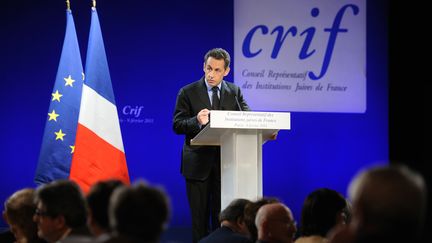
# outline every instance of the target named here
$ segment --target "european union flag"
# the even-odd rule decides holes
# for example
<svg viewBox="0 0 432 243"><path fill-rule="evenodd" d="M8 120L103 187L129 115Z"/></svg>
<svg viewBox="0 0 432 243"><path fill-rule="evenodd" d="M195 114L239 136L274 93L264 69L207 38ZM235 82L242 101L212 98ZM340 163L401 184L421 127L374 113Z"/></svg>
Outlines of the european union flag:
<svg viewBox="0 0 432 243"><path fill-rule="evenodd" d="M72 12L69 8L66 13L67 21L65 37L59 65L49 107L38 164L35 177L36 184L44 184L59 179L65 179L69 177L71 161L75 146L75 139L79 113L83 82L84 78L82 63Z"/></svg>

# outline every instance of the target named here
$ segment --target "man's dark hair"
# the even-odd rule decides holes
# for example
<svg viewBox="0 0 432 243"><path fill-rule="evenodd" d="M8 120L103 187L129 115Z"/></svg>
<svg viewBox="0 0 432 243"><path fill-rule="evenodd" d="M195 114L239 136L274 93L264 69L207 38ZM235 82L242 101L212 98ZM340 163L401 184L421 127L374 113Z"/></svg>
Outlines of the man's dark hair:
<svg viewBox="0 0 432 243"><path fill-rule="evenodd" d="M249 203L245 206L244 213L244 221L248 230L249 231L251 240L254 242L258 239L258 232L257 228L255 224L255 218L258 211L260 207L267 204L280 202L281 201L276 198L262 198L254 202Z"/></svg>
<svg viewBox="0 0 432 243"><path fill-rule="evenodd" d="M250 200L244 199L235 199L220 213L219 217L219 221L221 222L225 220L228 221L232 222L236 222L239 218L243 218L244 213L244 209L247 204L251 202Z"/></svg>
<svg viewBox="0 0 432 243"><path fill-rule="evenodd" d="M88 195L87 196L87 200L88 206L91 211L91 214L96 223L103 229L108 231L109 229L108 209L110 198L114 190L124 184L121 180L112 180L102 181L98 182L92 186Z"/></svg>
<svg viewBox="0 0 432 243"><path fill-rule="evenodd" d="M47 216L52 217L63 216L65 220L66 225L71 228L78 228L86 225L87 210L85 199L79 187L75 182L68 180L58 180L42 186L37 189L35 199L36 203L41 202L45 208Z"/></svg>
<svg viewBox="0 0 432 243"><path fill-rule="evenodd" d="M109 211L110 223L112 230L121 235L138 239L141 241L158 241L162 232L164 230L169 217L169 204L167 195L160 189L153 187L151 187L142 182L140 182L130 187L122 187L118 188L114 191L110 201Z"/></svg>
<svg viewBox="0 0 432 243"><path fill-rule="evenodd" d="M218 60L224 60L224 68L226 69L229 67L230 63L230 57L229 53L225 50L221 48L214 48L207 52L204 57L204 61L206 64L209 57L210 57L214 58Z"/></svg>
<svg viewBox="0 0 432 243"><path fill-rule="evenodd" d="M323 188L314 191L308 195L304 202L302 210L301 223L300 232L301 230L301 236L305 236L318 235L325 237L329 231L331 229L336 225L337 221L337 217L338 213L345 212L347 205L346 200L341 194L336 191L327 188Z"/></svg>

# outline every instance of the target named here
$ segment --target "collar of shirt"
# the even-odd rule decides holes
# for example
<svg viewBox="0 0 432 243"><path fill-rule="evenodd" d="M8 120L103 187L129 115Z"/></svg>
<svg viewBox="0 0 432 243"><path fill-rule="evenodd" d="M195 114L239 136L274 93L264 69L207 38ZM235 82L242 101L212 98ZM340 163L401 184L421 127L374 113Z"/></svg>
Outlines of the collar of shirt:
<svg viewBox="0 0 432 243"><path fill-rule="evenodd" d="M205 84L207 88L207 91L211 93L212 92L212 88L208 83L206 79L205 80ZM216 86L219 88L219 92L221 89L222 84L224 81L223 80Z"/></svg>
<svg viewBox="0 0 432 243"><path fill-rule="evenodd" d="M210 103L211 105L212 99L212 88L208 83L206 79L205 80L205 84L207 88L207 92L209 97ZM220 89L218 89L218 95L220 99L220 97L221 87L223 82L224 82L223 80L216 86Z"/></svg>

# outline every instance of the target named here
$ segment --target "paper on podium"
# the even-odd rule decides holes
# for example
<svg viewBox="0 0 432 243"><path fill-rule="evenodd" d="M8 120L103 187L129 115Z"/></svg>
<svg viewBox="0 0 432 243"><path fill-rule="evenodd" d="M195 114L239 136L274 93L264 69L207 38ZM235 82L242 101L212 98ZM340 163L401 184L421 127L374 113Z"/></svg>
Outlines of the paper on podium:
<svg viewBox="0 0 432 243"><path fill-rule="evenodd" d="M263 112L241 111L229 111L215 110L210 112L210 122L202 131L191 140L191 145L220 145L220 138L223 134L230 133L237 131L243 133L254 132L258 130L262 132L262 136L264 141L271 139L278 130L290 130L290 113L286 112Z"/></svg>

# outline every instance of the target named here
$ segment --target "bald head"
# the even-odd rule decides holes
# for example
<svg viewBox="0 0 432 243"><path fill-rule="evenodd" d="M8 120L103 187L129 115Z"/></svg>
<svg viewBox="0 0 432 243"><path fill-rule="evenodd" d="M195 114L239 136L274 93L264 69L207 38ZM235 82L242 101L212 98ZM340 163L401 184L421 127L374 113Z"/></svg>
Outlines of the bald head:
<svg viewBox="0 0 432 243"><path fill-rule="evenodd" d="M419 234L423 225L426 206L426 187L423 178L417 173L412 171L406 167L398 166L390 166L388 167L378 167L362 172L354 178L349 187L349 196L353 203L353 220L359 228L356 230L363 234L380 235L385 238L389 235L396 235L400 239L412 237ZM399 232L398 234L394 234L394 232Z"/></svg>
<svg viewBox="0 0 432 243"><path fill-rule="evenodd" d="M285 205L281 203L271 203L262 206L258 211L255 219L255 223L258 229L258 239L260 240L274 242L272 241L281 242L292 242L297 229L296 228L294 219L291 210Z"/></svg>

